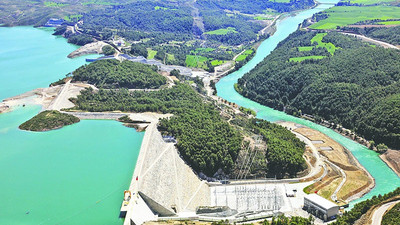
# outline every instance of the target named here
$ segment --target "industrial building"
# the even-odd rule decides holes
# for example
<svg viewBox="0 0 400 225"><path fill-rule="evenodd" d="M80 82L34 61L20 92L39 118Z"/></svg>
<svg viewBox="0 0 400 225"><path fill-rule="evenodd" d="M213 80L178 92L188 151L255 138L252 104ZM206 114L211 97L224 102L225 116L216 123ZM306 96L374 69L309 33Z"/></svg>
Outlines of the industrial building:
<svg viewBox="0 0 400 225"><path fill-rule="evenodd" d="M336 217L339 213L339 206L320 196L316 194L310 194L304 197L304 207L303 209L308 212L325 221L328 221L336 218Z"/></svg>

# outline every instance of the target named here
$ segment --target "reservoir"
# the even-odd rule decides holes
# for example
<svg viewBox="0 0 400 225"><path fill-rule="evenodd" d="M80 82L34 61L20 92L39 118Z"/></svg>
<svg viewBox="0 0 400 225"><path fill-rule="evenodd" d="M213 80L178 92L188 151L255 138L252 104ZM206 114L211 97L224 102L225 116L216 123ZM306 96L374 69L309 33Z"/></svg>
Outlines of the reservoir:
<svg viewBox="0 0 400 225"><path fill-rule="evenodd" d="M118 218L124 190L129 187L135 165L139 152L144 133L140 133L115 121L97 120L84 120L76 124L57 130L42 133L22 131L18 129L19 125L37 114L40 110L40 106L28 106L0 115L0 224L14 225L27 224L122 224L122 220ZM14 27L12 28L0 28L0 40L2 44L0 51L0 101L5 98L14 96L39 87L46 87L52 82L57 80L85 63L85 58L68 59L67 55L78 47L67 43L65 38L51 36L52 29L38 29L30 27Z"/></svg>
<svg viewBox="0 0 400 225"><path fill-rule="evenodd" d="M55 82L85 63L85 57L81 57L73 59L67 58L67 55L78 48L78 46L67 43L66 39L60 36L52 36L53 28L14 27L0 27L0 43L2 44L0 50L0 101L8 97L12 97L40 87L48 87L50 83Z"/></svg>
<svg viewBox="0 0 400 225"><path fill-rule="evenodd" d="M241 106L255 110L258 118L264 119L272 122L281 121L289 121L304 125L319 131L330 137L351 151L358 160L369 172L375 179L376 183L376 187L370 192L361 198L351 202L351 206L360 201L370 198L375 195L387 193L400 186L400 180L398 176L379 158L378 154L359 144L343 136L328 128L316 124L306 120L291 116L285 113L262 105L242 96L235 91L234 86L238 79L250 71L260 62L275 49L278 43L283 40L296 30L299 24L305 19L310 17L315 13L333 6L332 0L323 0L319 6L315 8L301 12L296 15L277 22L277 31L269 38L262 43L258 49L254 58L245 65L239 70L221 79L216 85L218 96L235 103Z"/></svg>

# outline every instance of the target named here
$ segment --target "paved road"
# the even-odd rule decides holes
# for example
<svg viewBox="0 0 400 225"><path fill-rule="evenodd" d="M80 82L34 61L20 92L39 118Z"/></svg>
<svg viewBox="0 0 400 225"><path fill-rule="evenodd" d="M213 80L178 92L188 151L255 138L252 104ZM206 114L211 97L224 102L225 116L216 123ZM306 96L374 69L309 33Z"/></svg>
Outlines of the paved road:
<svg viewBox="0 0 400 225"><path fill-rule="evenodd" d="M381 46L385 48L391 48L400 50L400 48L391 44L381 41L376 40L362 35L346 33L341 33L343 34L353 36L361 39L365 41L373 43Z"/></svg>
<svg viewBox="0 0 400 225"><path fill-rule="evenodd" d="M381 225L382 218L387 210L392 206L398 203L400 203L400 200L396 201L395 201L387 203L383 205L375 211L372 217L372 224L375 225Z"/></svg>
<svg viewBox="0 0 400 225"><path fill-rule="evenodd" d="M51 110L60 110L65 107L66 103L67 105L66 101L69 101L67 97L68 96L65 96L68 91L70 86L71 80L70 80L66 82L66 83L62 88L60 92L57 96L53 101L49 107L48 109Z"/></svg>

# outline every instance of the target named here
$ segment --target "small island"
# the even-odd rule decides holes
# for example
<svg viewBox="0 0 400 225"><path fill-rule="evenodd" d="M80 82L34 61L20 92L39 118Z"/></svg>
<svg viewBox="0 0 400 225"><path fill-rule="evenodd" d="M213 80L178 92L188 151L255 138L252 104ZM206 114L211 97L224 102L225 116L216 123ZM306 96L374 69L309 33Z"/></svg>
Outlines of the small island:
<svg viewBox="0 0 400 225"><path fill-rule="evenodd" d="M40 113L29 120L20 125L19 128L23 130L34 131L47 131L62 128L62 127L76 123L80 121L80 119L72 115L67 114L54 110L48 110Z"/></svg>

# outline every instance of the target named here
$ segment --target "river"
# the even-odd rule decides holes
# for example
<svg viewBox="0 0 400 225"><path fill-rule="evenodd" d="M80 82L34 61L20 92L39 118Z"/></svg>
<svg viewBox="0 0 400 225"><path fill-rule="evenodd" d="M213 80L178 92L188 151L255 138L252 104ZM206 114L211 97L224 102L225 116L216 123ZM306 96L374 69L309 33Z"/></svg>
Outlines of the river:
<svg viewBox="0 0 400 225"><path fill-rule="evenodd" d="M289 121L304 125L311 128L319 131L327 135L351 151L357 159L369 172L375 179L376 185L374 189L364 196L351 202L350 207L356 203L369 198L375 195L387 193L400 186L400 178L379 158L378 154L359 144L341 135L330 129L303 119L298 118L262 105L242 96L235 91L234 86L238 79L250 71L276 48L277 44L297 29L298 25L305 19L311 17L313 14L333 6L332 0L321 0L321 4L317 7L313 9L303 11L294 16L288 17L277 22L277 31L269 38L262 43L258 49L254 58L239 70L221 79L216 85L218 96L235 103L241 106L255 110L258 118L264 119L272 122L281 121Z"/></svg>
<svg viewBox="0 0 400 225"><path fill-rule="evenodd" d="M122 220L118 218L124 190L128 189L139 152L144 133L140 133L131 128L124 127L121 123L115 121L97 120L84 120L76 124L57 130L42 133L21 131L18 126L38 113L40 106L27 106L0 115L0 224L14 225L27 224L122 224ZM47 28L19 27L11 28L0 28L0 42L3 46L0 50L0 101L5 98L14 96L33 89L47 86L85 63L85 57L70 60L66 56L78 46L68 44L64 38L51 35L52 29Z"/></svg>

